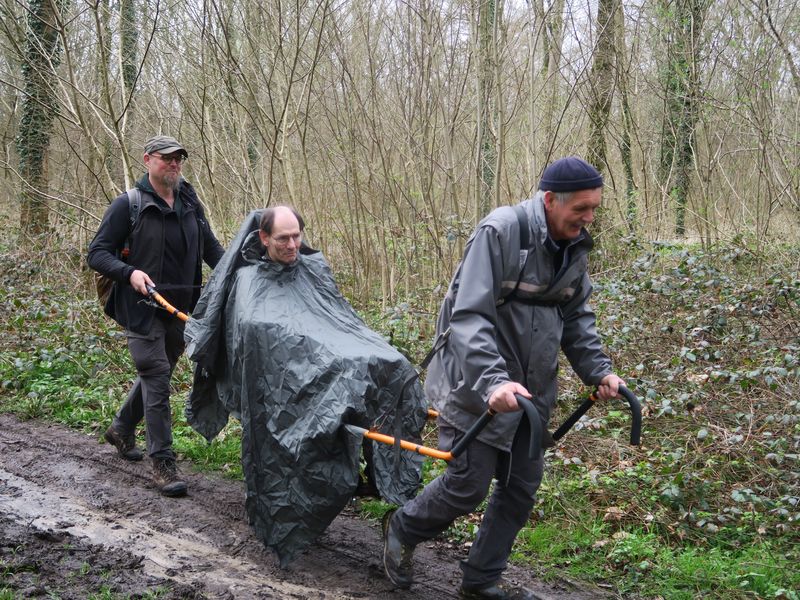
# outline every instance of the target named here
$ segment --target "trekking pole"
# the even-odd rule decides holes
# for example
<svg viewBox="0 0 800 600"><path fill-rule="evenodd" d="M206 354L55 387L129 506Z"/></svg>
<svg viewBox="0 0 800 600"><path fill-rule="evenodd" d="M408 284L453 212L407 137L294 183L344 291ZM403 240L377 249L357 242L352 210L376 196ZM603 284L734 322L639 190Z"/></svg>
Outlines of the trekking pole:
<svg viewBox="0 0 800 600"><path fill-rule="evenodd" d="M159 293L156 290L153 286L147 285L145 286L150 297L156 301L159 305L173 315L185 322L187 322L190 317L173 306Z"/></svg>
<svg viewBox="0 0 800 600"><path fill-rule="evenodd" d="M635 395L624 385L620 385L618 391L628 402L632 418L632 422L630 436L630 445L640 445L641 423L641 406ZM554 441L561 439L574 425L594 404L599 398L594 391L589 396L564 422L552 435Z"/></svg>

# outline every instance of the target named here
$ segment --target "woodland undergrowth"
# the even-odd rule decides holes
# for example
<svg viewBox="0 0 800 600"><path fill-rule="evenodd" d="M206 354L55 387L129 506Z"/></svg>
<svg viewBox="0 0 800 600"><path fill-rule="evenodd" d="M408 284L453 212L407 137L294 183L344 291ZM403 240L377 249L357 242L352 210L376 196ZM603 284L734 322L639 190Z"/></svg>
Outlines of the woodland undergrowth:
<svg viewBox="0 0 800 600"><path fill-rule="evenodd" d="M773 246L753 253L743 241L707 248L680 243L658 243L624 239L606 242L593 258L594 303L601 335L617 371L643 403L642 446L629 445L630 414L623 400L597 404L548 455L548 469L529 523L518 536L512 560L530 566L541 578L573 578L606 587L627 598L798 598L800 538L800 248ZM57 421L100 436L133 377L122 332L104 316L94 294L93 279L78 251L54 248L45 254L23 254L6 241L0 249L0 410L24 417ZM369 325L383 334L417 365L431 345L436 306L441 299L420 295L384 310L378 301L357 308ZM182 403L190 386L190 365L184 357L175 376L175 432L177 449L197 466L240 477L238 424L232 421L215 442L208 445L184 423ZM560 401L550 428L564 420L589 392L561 360ZM458 521L444 536L444 543L467 548L480 521L480 512ZM378 501L361 503L363 514L377 517L387 506ZM434 477L444 466L433 461L426 464L426 478ZM425 441L435 446L435 431L430 430ZM445 282L431 282L429 289L444 289Z"/></svg>

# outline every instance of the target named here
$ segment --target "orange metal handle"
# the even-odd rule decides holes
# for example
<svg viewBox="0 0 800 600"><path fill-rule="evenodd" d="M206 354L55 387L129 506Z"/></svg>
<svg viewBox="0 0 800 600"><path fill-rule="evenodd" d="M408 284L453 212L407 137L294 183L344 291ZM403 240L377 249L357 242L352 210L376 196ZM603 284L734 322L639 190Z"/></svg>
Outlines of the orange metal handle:
<svg viewBox="0 0 800 600"><path fill-rule="evenodd" d="M399 444L402 449L430 457L449 461L452 457L451 452L447 452L413 443L406 440L400 440ZM394 437L360 428L351 425L350 427L361 431L364 437L389 445L393 445L397 442Z"/></svg>
<svg viewBox="0 0 800 600"><path fill-rule="evenodd" d="M400 448L426 456L443 460L448 461L458 456L465 450L467 446L480 432L496 413L493 410L489 409L475 422L465 434L453 447L450 451L443 451L433 448L428 447L404 440L397 440L393 437L350 424L346 425L346 427L361 434L365 437L384 444L391 445L399 444Z"/></svg>
<svg viewBox="0 0 800 600"><path fill-rule="evenodd" d="M151 297L160 305L171 314L176 316L186 323L190 317L173 306L151 286L147 286L147 290Z"/></svg>

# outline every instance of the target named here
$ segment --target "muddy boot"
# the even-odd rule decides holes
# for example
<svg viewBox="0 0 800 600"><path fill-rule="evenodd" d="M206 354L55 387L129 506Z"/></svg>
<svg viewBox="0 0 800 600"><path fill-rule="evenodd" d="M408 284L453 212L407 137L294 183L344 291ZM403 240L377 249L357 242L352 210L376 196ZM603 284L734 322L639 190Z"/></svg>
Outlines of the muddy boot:
<svg viewBox="0 0 800 600"><path fill-rule="evenodd" d="M384 542L383 560L385 573L394 586L400 589L409 589L413 582L413 557L414 547L402 544L392 523L396 510L391 510L384 515L382 522L382 527Z"/></svg>
<svg viewBox="0 0 800 600"><path fill-rule="evenodd" d="M135 434L124 435L112 425L108 428L104 434L104 438L106 442L116 447L119 454L122 458L131 461L139 461L143 459L143 452L135 446Z"/></svg>
<svg viewBox="0 0 800 600"><path fill-rule="evenodd" d="M153 469L153 479L154 483L162 495L169 497L176 497L185 495L187 492L187 486L186 482L182 480L181 475L176 462L174 458L154 458L152 459Z"/></svg>

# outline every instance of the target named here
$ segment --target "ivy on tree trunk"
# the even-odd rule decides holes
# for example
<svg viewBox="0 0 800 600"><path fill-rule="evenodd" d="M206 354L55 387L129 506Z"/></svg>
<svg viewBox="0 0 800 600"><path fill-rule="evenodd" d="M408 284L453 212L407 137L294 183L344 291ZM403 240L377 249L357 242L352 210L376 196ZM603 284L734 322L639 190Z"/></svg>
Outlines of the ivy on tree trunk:
<svg viewBox="0 0 800 600"><path fill-rule="evenodd" d="M690 184L690 171L694 162L693 152L695 127L698 120L698 100L700 92L699 62L700 54L700 34L710 0L670 0L663 3L664 31L666 46L666 60L662 73L665 107L662 134L659 176L662 184L675 204L675 233L679 238L685 235L686 206Z"/></svg>
<svg viewBox="0 0 800 600"><path fill-rule="evenodd" d="M615 42L615 12L621 9L620 0L600 0L598 4L597 23L597 43L591 77L591 97L589 109L590 131L587 152L587 161L608 176L606 149L606 129L610 114L614 91L614 67L616 63ZM595 227L599 230L603 229L598 216Z"/></svg>
<svg viewBox="0 0 800 600"><path fill-rule="evenodd" d="M496 116L496 103L494 93L497 46L497 12L502 8L493 0L489 0L480 5L478 28L479 55L478 60L478 111L479 115L478 168L479 189L475 220L479 220L491 210L493 203L493 194L496 176L497 142L494 127Z"/></svg>
<svg viewBox="0 0 800 600"><path fill-rule="evenodd" d="M23 244L36 239L49 230L49 208L47 202L47 154L52 127L57 108L55 95L56 79L56 70L60 61L61 47L58 22L61 10L65 7L67 0L31 0L29 4L25 44L25 55L22 67L24 82L24 93L21 118L16 143L19 160L19 171L23 184L20 197L21 204L20 231Z"/></svg>

